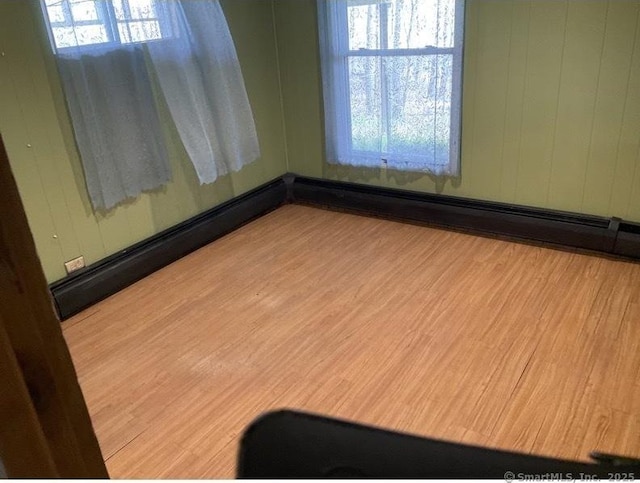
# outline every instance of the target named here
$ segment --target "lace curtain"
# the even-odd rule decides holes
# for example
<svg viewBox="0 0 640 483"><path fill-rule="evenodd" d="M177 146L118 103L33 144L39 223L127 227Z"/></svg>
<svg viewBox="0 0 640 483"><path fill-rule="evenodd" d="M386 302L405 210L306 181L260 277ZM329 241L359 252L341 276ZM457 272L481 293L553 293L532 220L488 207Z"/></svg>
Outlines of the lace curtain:
<svg viewBox="0 0 640 483"><path fill-rule="evenodd" d="M218 0L44 0L50 33L79 151L81 155L88 192L94 209L108 209L125 199L162 185L172 178L155 101L150 70L155 75L176 127L201 183L208 183L255 160L260 154L255 125L232 38Z"/></svg>
<svg viewBox="0 0 640 483"><path fill-rule="evenodd" d="M318 2L325 117L326 148L328 161L332 163L428 172L440 175L457 175L459 171L461 85L464 0L331 0Z"/></svg>

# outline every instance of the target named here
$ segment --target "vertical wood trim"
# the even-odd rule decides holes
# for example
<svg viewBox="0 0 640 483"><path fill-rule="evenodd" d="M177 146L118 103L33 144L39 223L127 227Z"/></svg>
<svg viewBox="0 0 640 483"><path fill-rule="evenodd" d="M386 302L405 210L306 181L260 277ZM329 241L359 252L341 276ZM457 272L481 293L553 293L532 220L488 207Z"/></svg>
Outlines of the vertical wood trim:
<svg viewBox="0 0 640 483"><path fill-rule="evenodd" d="M0 320L0 379L2 380L3 394L0 400L0 413L2 417L2 425L0 425L0 454L6 466L5 470L8 475L15 476L27 476L39 478L59 476L47 446L46 440L41 428L19 365L4 327L4 320ZM16 412L16 407L21 409Z"/></svg>
<svg viewBox="0 0 640 483"><path fill-rule="evenodd" d="M3 144L0 137L0 268L0 350L0 370L3 382L9 381L12 391L3 391L0 397L0 417L3 422L0 432L0 453L10 477L108 477L73 366L36 252L34 243ZM5 422L20 418L26 422L23 438L18 438Z"/></svg>

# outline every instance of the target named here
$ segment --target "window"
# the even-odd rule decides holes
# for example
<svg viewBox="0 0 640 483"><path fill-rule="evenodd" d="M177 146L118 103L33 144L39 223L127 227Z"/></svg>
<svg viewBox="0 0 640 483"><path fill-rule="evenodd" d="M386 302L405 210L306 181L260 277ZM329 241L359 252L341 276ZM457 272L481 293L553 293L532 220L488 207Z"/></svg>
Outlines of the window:
<svg viewBox="0 0 640 483"><path fill-rule="evenodd" d="M84 173L88 195L95 210L109 210L125 200L168 183L172 176L169 155L163 130L163 122L173 123L201 184L207 184L256 160L261 154L254 120L233 40L219 0L41 0L44 18L49 27L51 43ZM170 115L161 120L158 109L160 96Z"/></svg>
<svg viewBox="0 0 640 483"><path fill-rule="evenodd" d="M161 5L155 0L44 0L44 5L47 16L52 42L57 50L87 46L139 43L173 37L174 21L165 3Z"/></svg>
<svg viewBox="0 0 640 483"><path fill-rule="evenodd" d="M460 110L464 0L321 0L319 4L320 32L321 36L327 146L327 155L330 162L377 167L385 165L393 168L453 175L458 173L460 150Z"/></svg>

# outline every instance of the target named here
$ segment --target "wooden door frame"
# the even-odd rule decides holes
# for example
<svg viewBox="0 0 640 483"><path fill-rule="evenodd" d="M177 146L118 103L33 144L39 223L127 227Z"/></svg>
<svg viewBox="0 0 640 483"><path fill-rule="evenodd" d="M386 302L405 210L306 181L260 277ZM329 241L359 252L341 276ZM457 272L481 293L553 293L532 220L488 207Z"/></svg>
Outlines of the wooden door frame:
<svg viewBox="0 0 640 483"><path fill-rule="evenodd" d="M0 301L0 380L2 384L0 395L0 456L8 477L22 477L107 478L108 475L69 353L38 256L4 145L0 135Z"/></svg>

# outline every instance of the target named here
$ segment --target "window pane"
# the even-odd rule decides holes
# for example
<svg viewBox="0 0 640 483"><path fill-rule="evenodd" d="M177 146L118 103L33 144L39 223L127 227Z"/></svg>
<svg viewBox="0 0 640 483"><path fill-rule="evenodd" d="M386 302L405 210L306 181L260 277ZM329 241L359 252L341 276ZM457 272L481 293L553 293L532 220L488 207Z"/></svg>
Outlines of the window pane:
<svg viewBox="0 0 640 483"><path fill-rule="evenodd" d="M446 167L449 161L452 79L452 55L435 55L431 56L391 57L384 59L389 94L388 119L389 128L388 141L388 151L393 158L410 163L427 163L432 167Z"/></svg>
<svg viewBox="0 0 640 483"><path fill-rule="evenodd" d="M349 61L350 91L351 119L352 149L359 151L373 151L379 153L382 148L381 129L382 120L381 83L381 62L379 57L351 57ZM380 164L376 160L376 165Z"/></svg>
<svg viewBox="0 0 640 483"><path fill-rule="evenodd" d="M381 157L387 159L390 167L421 169L445 168L449 165L451 125L452 55L433 55L429 56L386 57L351 57L349 61L352 149L356 151L368 151L376 154L371 160L372 166L379 166Z"/></svg>
<svg viewBox="0 0 640 483"><path fill-rule="evenodd" d="M75 31L77 40L77 45L84 45L99 44L107 42L109 41L106 29L103 25L91 25L87 26L79 26L75 27Z"/></svg>
<svg viewBox="0 0 640 483"><path fill-rule="evenodd" d="M129 23L118 23L118 29L121 43L130 43L132 42L129 27Z"/></svg>
<svg viewBox="0 0 640 483"><path fill-rule="evenodd" d="M101 44L108 41L108 36L105 27L101 25L87 25L89 26L65 27L56 27L52 28L55 44L57 48L63 48L95 44Z"/></svg>
<svg viewBox="0 0 640 483"><path fill-rule="evenodd" d="M159 23L158 21L136 21L132 22L120 23L118 27L121 37L121 41L124 43L128 43L141 42L160 39L162 38Z"/></svg>
<svg viewBox="0 0 640 483"><path fill-rule="evenodd" d="M51 5L47 4L47 12L51 23L61 22L65 22L64 11L59 4L59 1L53 0L50 3L57 3L57 5Z"/></svg>
<svg viewBox="0 0 640 483"><path fill-rule="evenodd" d="M123 21L132 20L157 19L158 15L157 6L155 0L112 0L117 20Z"/></svg>
<svg viewBox="0 0 640 483"><path fill-rule="evenodd" d="M167 38L172 36L170 25L167 20L170 14L171 5L167 4L165 8L160 9L154 0L113 0L114 8L118 22L118 29L122 43L129 43L142 42ZM161 29L161 21L164 20L163 29Z"/></svg>
<svg viewBox="0 0 640 483"><path fill-rule="evenodd" d="M123 0L113 0L112 2L117 20L126 20L127 18L124 7L123 2Z"/></svg>
<svg viewBox="0 0 640 483"><path fill-rule="evenodd" d="M156 17L156 13L153 0L128 0L132 19L143 19L154 18Z"/></svg>
<svg viewBox="0 0 640 483"><path fill-rule="evenodd" d="M377 5L355 5L348 7L349 39L349 48L352 50L365 49L378 49L380 46L380 11Z"/></svg>
<svg viewBox="0 0 640 483"><path fill-rule="evenodd" d="M429 46L442 47L453 47L454 43L455 13L455 0L392 0L389 17L389 46L393 48L421 48Z"/></svg>
<svg viewBox="0 0 640 483"><path fill-rule="evenodd" d="M61 48L72 47L77 45L76 39L74 31L72 27L57 27L52 29L55 43L57 48Z"/></svg>
<svg viewBox="0 0 640 483"><path fill-rule="evenodd" d="M98 15L95 4L94 0L69 0L72 16L74 21L93 21L98 20Z"/></svg>
<svg viewBox="0 0 640 483"><path fill-rule="evenodd" d="M402 48L424 48L430 46L442 48L454 47L455 16L455 0L349 0L348 15L349 45L352 50L364 48L372 49L385 48L393 49Z"/></svg>

